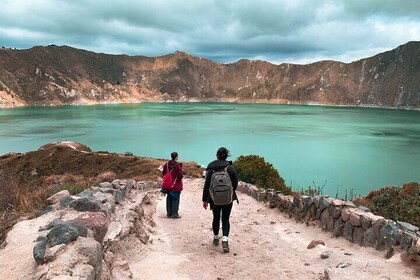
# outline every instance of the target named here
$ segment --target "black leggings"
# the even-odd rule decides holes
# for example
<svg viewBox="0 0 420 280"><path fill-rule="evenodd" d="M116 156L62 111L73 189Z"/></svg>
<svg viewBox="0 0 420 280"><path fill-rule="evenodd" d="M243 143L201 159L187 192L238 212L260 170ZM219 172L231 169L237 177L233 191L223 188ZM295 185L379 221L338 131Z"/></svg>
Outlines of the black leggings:
<svg viewBox="0 0 420 280"><path fill-rule="evenodd" d="M233 203L229 203L231 204L219 206L212 204L211 206L213 213L213 219L212 226L213 232L215 236L219 234L220 222L220 217L222 214L222 228L223 236L228 236L229 234L230 228L230 224L229 220L231 211L232 209Z"/></svg>

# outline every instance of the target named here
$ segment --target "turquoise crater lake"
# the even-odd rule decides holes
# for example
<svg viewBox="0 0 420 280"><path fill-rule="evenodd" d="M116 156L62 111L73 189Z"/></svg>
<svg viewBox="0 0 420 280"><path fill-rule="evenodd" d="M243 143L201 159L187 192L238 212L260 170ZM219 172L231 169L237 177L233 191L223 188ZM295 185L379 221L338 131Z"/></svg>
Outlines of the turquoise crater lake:
<svg viewBox="0 0 420 280"><path fill-rule="evenodd" d="M89 106L29 107L0 110L0 154L11 152L24 152L36 149L49 142L65 140L71 140L83 143L95 150L107 150L111 152L123 153L128 151L141 156L167 158L172 151L179 151L181 161L192 160L204 165L214 159L217 148L224 146L231 150L232 160L240 155L255 154L263 156L277 168L287 184L295 189L312 185L313 180L319 186L327 180L323 193L335 195L337 187L341 196L352 188L355 194L365 195L371 190L387 185L401 185L406 182L420 181L420 111L413 111L382 109L284 105L213 103L145 103L140 104L99 105Z"/></svg>

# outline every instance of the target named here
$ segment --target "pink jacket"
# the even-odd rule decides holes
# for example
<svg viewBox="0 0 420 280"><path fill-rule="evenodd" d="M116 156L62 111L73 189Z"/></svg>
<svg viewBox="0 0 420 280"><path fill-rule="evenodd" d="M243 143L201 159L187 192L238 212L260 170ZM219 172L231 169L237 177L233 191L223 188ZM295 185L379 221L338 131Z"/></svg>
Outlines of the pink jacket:
<svg viewBox="0 0 420 280"><path fill-rule="evenodd" d="M170 191L177 192L181 192L183 189L182 177L183 178L182 164L174 160L171 160L164 164L163 168L162 175L164 175L169 171L171 171L173 178L175 178L175 183L173 189Z"/></svg>

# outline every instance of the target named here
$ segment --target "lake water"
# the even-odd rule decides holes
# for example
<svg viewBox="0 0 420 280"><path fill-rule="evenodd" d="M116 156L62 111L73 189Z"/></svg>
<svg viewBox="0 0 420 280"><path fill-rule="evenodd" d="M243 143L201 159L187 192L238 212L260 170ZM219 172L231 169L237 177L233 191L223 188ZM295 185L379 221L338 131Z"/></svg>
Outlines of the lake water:
<svg viewBox="0 0 420 280"><path fill-rule="evenodd" d="M314 184L321 185L327 180L323 193L335 195L337 187L341 196L352 188L355 194L365 195L371 190L387 185L401 185L406 182L420 181L420 111L412 111L381 109L282 105L212 103L142 103L144 104L116 105L41 107L29 107L0 110L0 154L34 150L49 142L65 140L71 140L83 143L95 150L106 150L119 153L131 152L137 155L161 158L168 158L171 151L179 151L181 161L192 160L204 165L214 159L216 151L222 145L231 150L232 160L241 155L255 154L263 156L277 168L287 184L296 189Z"/></svg>

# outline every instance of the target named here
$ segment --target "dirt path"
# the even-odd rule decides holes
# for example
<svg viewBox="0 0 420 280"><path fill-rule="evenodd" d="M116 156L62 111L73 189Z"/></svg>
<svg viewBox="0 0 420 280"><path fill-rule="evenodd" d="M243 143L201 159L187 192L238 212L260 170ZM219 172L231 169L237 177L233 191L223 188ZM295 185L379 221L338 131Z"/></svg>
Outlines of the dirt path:
<svg viewBox="0 0 420 280"><path fill-rule="evenodd" d="M181 196L180 214L183 218L176 220L166 218L165 199L159 201L154 219L156 224L151 244L142 250L138 257L130 260L129 266L133 274L133 279L321 279L326 270L332 279L416 279L413 271L402 263L398 254L389 260L384 259L384 252L378 252L371 248L360 247L341 238L336 238L316 227L310 227L297 223L276 209L270 209L263 204L246 195L239 194L240 204L234 204L231 219L231 231L229 242L231 249L230 253L222 253L221 248L212 246L211 211L202 209L201 198L203 179L189 179L184 182L184 191ZM322 239L327 246L320 245L313 249L306 248L312 239ZM320 254L328 250L333 251L329 259L321 259ZM336 268L337 264L347 262L352 264L346 268Z"/></svg>

